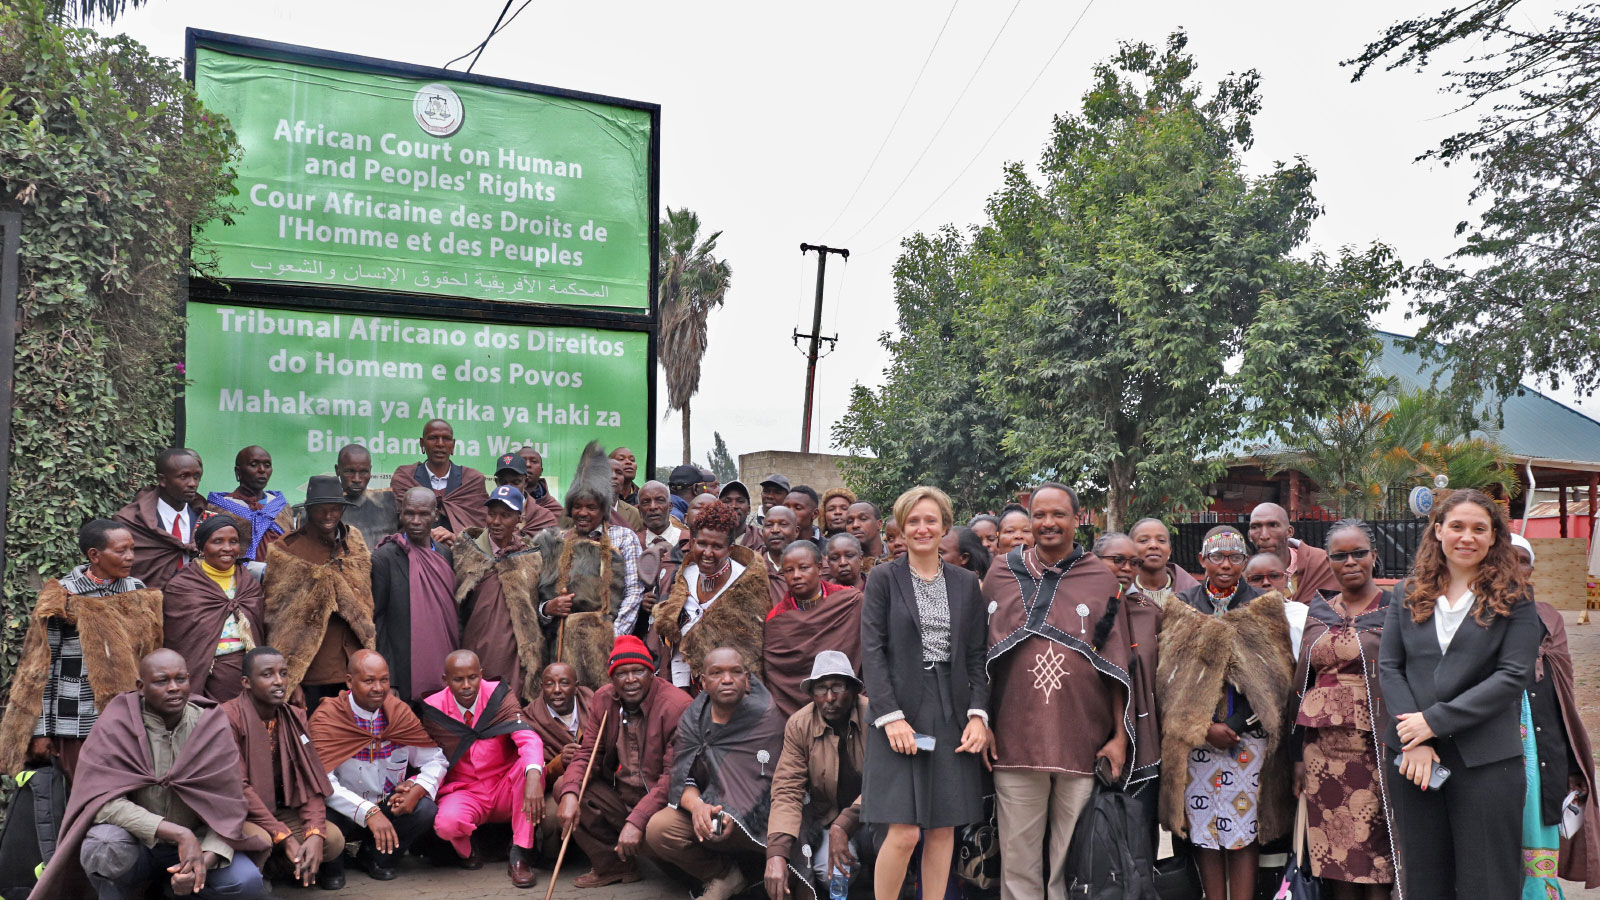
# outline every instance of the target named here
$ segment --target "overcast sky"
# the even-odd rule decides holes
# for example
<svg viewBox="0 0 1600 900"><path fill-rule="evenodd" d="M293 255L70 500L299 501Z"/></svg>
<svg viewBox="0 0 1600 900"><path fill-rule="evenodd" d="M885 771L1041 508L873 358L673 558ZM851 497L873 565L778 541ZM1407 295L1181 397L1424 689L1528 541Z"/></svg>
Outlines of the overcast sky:
<svg viewBox="0 0 1600 900"><path fill-rule="evenodd" d="M1385 241L1409 264L1454 250L1453 228L1468 212L1469 171L1411 161L1473 118L1455 114L1436 71L1376 73L1357 85L1340 65L1394 20L1438 11L1444 0L1356 0L1338 5L1271 2L1092 2L1068 0L959 0L917 89L876 165L867 169L950 12L949 0L790 3L562 3L534 0L484 52L475 72L662 104L662 202L696 209L707 227L724 231L719 248L734 270L727 306L713 316L701 390L693 404L694 456L703 461L717 429L735 453L798 449L806 362L789 338L794 328L809 331L816 259L797 250L802 241L850 248L848 265L830 257L823 331L840 335L838 351L820 364L813 449L826 449L852 383L879 384L887 357L876 338L894 322L890 272L902 235L977 220L1007 161L1036 162L1055 113L1075 110L1094 66L1125 40L1163 41L1172 29L1185 29L1205 83L1251 67L1260 71L1265 104L1248 161L1258 173L1277 161L1304 155L1319 173L1315 191L1326 212L1311 230L1312 243L1327 249ZM188 26L420 64L439 66L480 42L503 5L501 0L219 3L214 0L152 0L115 24L163 56L181 57ZM679 418L669 414L657 423L657 459L673 463L681 452ZM1413 333L1398 305L1377 320L1382 329Z"/></svg>

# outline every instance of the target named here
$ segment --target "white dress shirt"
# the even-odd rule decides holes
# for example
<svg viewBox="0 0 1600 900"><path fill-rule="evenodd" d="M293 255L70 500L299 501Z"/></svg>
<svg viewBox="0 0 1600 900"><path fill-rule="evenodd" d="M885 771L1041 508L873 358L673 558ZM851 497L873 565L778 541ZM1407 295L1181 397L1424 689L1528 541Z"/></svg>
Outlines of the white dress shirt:
<svg viewBox="0 0 1600 900"><path fill-rule="evenodd" d="M647 529L645 543L647 548L658 539L666 541L670 547L675 547L681 538L682 530L669 521L668 526L664 531L658 533Z"/></svg>
<svg viewBox="0 0 1600 900"><path fill-rule="evenodd" d="M183 542L188 543L192 541L193 528L192 511L188 506L178 509L173 508L162 498L158 497L157 510L163 532L168 534L172 533L175 520L181 522L180 528Z"/></svg>
<svg viewBox="0 0 1600 900"><path fill-rule="evenodd" d="M437 790L447 772L447 760L442 750L436 747L394 746L391 754L386 761L362 761L352 757L328 775L334 792L325 801L329 808L340 813L359 825L365 822L369 810L381 802L390 790L406 780L408 768L414 766L420 771L411 781L423 788L430 798L436 798ZM355 716L364 721L371 721L378 713L365 711L348 695L347 700Z"/></svg>

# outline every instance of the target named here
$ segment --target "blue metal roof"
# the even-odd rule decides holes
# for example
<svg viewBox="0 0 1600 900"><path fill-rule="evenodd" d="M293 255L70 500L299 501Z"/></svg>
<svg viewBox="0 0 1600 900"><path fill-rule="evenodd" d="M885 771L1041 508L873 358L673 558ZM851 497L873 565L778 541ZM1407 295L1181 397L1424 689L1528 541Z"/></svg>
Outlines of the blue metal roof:
<svg viewBox="0 0 1600 900"><path fill-rule="evenodd" d="M1600 465L1600 422L1582 412L1524 385L1520 393L1506 398L1500 410L1504 422L1498 437L1515 457L1567 461ZM1402 389L1430 388L1440 366L1405 350L1399 345L1404 336L1376 330L1382 348L1374 362L1375 368L1383 375L1395 378Z"/></svg>

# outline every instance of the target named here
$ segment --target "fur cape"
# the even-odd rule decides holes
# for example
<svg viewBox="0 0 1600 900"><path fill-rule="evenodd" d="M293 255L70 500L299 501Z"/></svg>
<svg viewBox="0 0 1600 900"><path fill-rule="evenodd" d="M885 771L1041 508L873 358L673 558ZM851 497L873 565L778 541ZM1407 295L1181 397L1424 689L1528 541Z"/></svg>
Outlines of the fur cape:
<svg viewBox="0 0 1600 900"><path fill-rule="evenodd" d="M78 628L88 677L97 710L102 710L117 694L134 689L140 658L162 646L162 592L148 588L107 596L82 596L69 594L58 580L52 579L43 586L29 623L10 688L8 705L0 722L0 770L11 775L21 771L34 728L42 710L43 693L50 676L51 661L45 619L58 618Z"/></svg>
<svg viewBox="0 0 1600 900"><path fill-rule="evenodd" d="M495 559L479 540L487 541L485 529L471 528L463 531L453 546L454 571L457 583L455 601L459 610L492 570L498 577L501 590L509 615L523 684L511 686L517 697L539 697L541 690L539 681L545 650L545 638L538 619L539 589L542 572L541 553L531 548L512 552Z"/></svg>
<svg viewBox="0 0 1600 900"><path fill-rule="evenodd" d="M546 662L562 661L573 665L583 686L596 689L609 682L607 669L614 638L613 623L623 601L626 585L626 568L620 555L613 547L609 564L610 580L602 579L601 543L575 535L570 530L546 529L535 537L533 543L543 560L539 580L539 602L546 602L558 595L565 574L566 590L574 594L571 614L566 618L564 634L559 620L545 628ZM529 696L539 695L536 688Z"/></svg>
<svg viewBox="0 0 1600 900"><path fill-rule="evenodd" d="M731 647L740 651L749 670L764 680L764 623L773 606L766 567L761 556L747 548L735 545L729 549L731 558L746 568L706 611L687 635L682 633L684 607L688 598L686 577L696 577L698 569L692 556L686 556L674 579L668 597L658 603L654 610L654 628L664 648L663 659L658 661L658 667L664 667L674 652L681 652L696 679L700 675L705 654L720 647Z"/></svg>
<svg viewBox="0 0 1600 900"><path fill-rule="evenodd" d="M1264 842L1287 834L1293 819L1291 789L1292 765L1285 746L1293 721L1291 710L1294 665L1282 595L1272 591L1220 616L1205 615L1182 601L1169 601L1163 608L1156 687L1161 719L1162 751L1160 821L1176 835L1188 836L1185 794L1189 781L1189 751L1206 744L1205 737L1226 684L1231 684L1246 696L1268 736L1258 796L1259 838Z"/></svg>
<svg viewBox="0 0 1600 900"><path fill-rule="evenodd" d="M375 649L374 603L371 587L371 554L359 529L345 528L346 553L323 565L314 565L283 549L279 541L268 546L265 580L267 631L274 647L283 653L289 668L288 691L296 690L323 641L330 616L336 612L344 619L363 648Z"/></svg>

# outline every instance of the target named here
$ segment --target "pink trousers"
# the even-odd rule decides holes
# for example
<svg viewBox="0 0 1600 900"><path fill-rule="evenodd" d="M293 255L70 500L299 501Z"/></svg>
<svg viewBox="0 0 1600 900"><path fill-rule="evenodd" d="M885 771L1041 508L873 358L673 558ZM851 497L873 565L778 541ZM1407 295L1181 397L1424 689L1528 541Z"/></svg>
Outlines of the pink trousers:
<svg viewBox="0 0 1600 900"><path fill-rule="evenodd" d="M487 823L511 821L514 844L524 848L532 848L534 843L534 828L524 814L525 771L519 766L513 766L504 779L475 781L450 786L454 789L438 798L435 830L439 837L449 841L463 859L471 854L471 836L478 826Z"/></svg>

